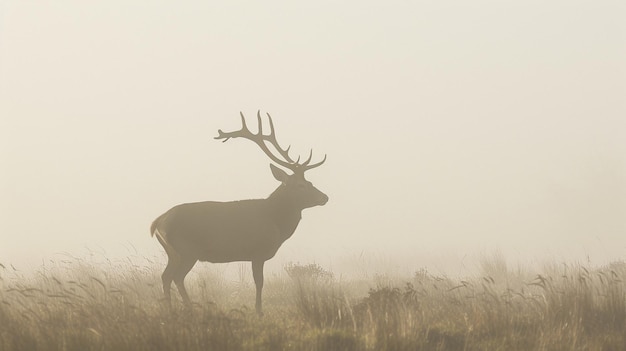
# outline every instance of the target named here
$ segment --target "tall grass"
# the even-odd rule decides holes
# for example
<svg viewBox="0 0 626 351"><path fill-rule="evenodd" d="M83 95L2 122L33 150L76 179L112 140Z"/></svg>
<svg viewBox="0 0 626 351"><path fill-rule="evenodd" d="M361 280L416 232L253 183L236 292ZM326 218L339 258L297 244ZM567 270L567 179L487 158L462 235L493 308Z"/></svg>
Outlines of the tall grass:
<svg viewBox="0 0 626 351"><path fill-rule="evenodd" d="M376 350L626 350L626 264L618 262L606 267L589 267L576 264L547 266L540 274L508 269L501 256L493 256L481 264L482 271L478 276L462 279L434 275L423 269L408 277L378 277L370 281L338 279L329 271L315 264L290 264L285 267L285 274L268 277L264 293L265 317L259 319L254 312L254 286L243 267L237 281L231 282L218 275L194 274L188 281L190 293L196 303L191 310L185 310L180 303L170 311L163 303L160 282L161 265L145 259L143 263L123 262L94 262L78 258L48 263L34 273L21 273L7 264L0 265L0 350Z"/></svg>

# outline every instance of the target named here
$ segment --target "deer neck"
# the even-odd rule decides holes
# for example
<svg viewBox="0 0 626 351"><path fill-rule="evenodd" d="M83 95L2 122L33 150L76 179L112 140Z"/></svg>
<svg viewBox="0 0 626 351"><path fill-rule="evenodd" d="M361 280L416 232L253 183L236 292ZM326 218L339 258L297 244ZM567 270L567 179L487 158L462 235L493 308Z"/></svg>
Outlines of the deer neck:
<svg viewBox="0 0 626 351"><path fill-rule="evenodd" d="M269 204L271 213L275 222L280 229L281 233L285 240L291 236L294 232L301 219L301 215L302 209L295 205L291 199L287 196L281 187L280 187L271 194L267 200Z"/></svg>

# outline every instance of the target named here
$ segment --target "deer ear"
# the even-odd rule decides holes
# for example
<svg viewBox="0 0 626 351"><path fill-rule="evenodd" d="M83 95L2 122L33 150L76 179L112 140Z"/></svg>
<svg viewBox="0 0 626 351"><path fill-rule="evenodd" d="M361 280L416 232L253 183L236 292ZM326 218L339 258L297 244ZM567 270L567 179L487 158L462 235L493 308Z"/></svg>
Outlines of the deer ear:
<svg viewBox="0 0 626 351"><path fill-rule="evenodd" d="M283 183L286 183L289 177L289 176L286 172L272 164L270 164L270 167L273 175L275 179Z"/></svg>

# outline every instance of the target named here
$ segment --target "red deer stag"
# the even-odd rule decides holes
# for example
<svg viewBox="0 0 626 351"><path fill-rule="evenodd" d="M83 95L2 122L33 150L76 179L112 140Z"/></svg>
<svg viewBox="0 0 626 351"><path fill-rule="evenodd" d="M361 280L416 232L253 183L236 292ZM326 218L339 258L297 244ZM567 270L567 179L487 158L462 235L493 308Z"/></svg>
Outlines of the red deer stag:
<svg viewBox="0 0 626 351"><path fill-rule="evenodd" d="M268 135L264 135L260 111L257 115L258 123L258 133L254 134L247 127L243 114L241 113L242 126L241 130L230 132L218 131L219 135L215 139L243 138L253 141L276 164L292 171L291 176L273 164L269 164L273 175L282 184L266 199L256 199L226 202L216 202L210 201L177 205L157 218L151 225L151 235L156 237L167 253L168 263L162 275L163 288L166 302L171 307L171 282L175 283L185 305L189 307L191 302L184 285L184 279L198 260L219 263L238 261L250 261L256 289L256 312L262 316L263 267L265 262L273 257L284 241L291 237L301 219L301 211L306 208L326 204L329 197L317 189L304 176L305 171L322 165L326 159L326 155L321 162L311 164L312 150L307 161L299 163L300 158L294 161L289 155L289 148L283 149L277 142L271 117L268 113L270 131ZM269 149L267 142L276 150L277 156Z"/></svg>

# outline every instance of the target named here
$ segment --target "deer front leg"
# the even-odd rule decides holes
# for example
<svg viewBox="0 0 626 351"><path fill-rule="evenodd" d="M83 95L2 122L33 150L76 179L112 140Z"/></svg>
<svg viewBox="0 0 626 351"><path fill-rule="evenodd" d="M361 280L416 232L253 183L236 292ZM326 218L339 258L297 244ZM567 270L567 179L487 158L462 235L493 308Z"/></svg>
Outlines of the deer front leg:
<svg viewBox="0 0 626 351"><path fill-rule="evenodd" d="M260 260L258 261L252 261L252 267L253 277L255 282L256 288L256 303L255 305L257 314L260 316L263 316L262 307L262 293L264 277L263 276L263 271L264 261Z"/></svg>

